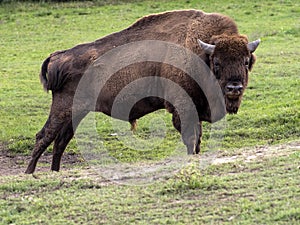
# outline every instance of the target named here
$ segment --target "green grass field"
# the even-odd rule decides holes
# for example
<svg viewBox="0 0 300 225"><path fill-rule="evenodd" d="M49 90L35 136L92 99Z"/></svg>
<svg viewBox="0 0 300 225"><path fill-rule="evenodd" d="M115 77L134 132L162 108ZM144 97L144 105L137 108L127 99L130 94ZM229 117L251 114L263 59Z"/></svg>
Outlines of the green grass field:
<svg viewBox="0 0 300 225"><path fill-rule="evenodd" d="M41 3L16 2L0 4L0 151L10 155L29 155L33 146L36 132L41 129L47 118L51 101L51 95L44 92L39 80L39 72L42 61L52 52L72 47L80 43L88 42L125 28L144 15L177 9L199 9L209 12L217 12L225 14L233 18L239 26L240 33L247 35L251 41L261 37L262 42L256 52L257 62L250 76L249 85L238 114L226 116L226 125L219 151L222 156L240 155L244 152L259 146L275 145L298 141L300 137L300 78L299 74L300 68L300 3L295 0L238 1L233 0L215 1L182 0L170 1L98 1L89 2ZM85 174L86 165L56 174L43 172L38 179L18 174L0 177L0 224L196 224L300 224L300 205L299 148L295 147L289 154L281 154L247 162L241 160L217 165L212 165L201 171L192 167L188 167L175 174L167 181L153 183L146 186L126 186L103 181L97 176ZM147 139L152 128L148 125L158 117L165 122L166 137L154 144L154 148L142 152L131 149L111 134L115 132L108 117L97 113L97 131L101 135L104 146L109 149L112 155L126 162L139 161L147 159L159 160L178 146L185 152L184 146L180 142L180 137L171 124L171 116L160 110L140 120L136 136ZM203 152L209 152L209 147L211 125L204 124ZM81 154L74 139L66 151Z"/></svg>

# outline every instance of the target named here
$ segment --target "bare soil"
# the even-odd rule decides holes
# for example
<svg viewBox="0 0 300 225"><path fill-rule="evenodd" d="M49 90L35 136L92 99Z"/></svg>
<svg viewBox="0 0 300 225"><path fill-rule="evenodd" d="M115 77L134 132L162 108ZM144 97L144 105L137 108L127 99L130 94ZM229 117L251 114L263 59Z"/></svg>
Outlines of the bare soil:
<svg viewBox="0 0 300 225"><path fill-rule="evenodd" d="M263 146L252 148L246 148L236 154L231 154L231 156L224 156L225 152L219 151L217 155L212 160L208 160L213 164L219 164L228 163L236 161L242 161L249 162L255 160L262 160L267 157L275 157L280 156L289 155L295 152L300 151L300 141L295 141L289 143L271 146ZM30 159L30 156L18 155L12 155L4 149L3 144L0 148L0 172L1 176L19 175L23 174ZM81 156L65 153L62 159L61 170L68 170L74 168L74 166L85 165L84 161ZM52 154L46 154L41 157L36 168L36 172L42 172L49 171L51 163L52 158ZM210 157L210 155L204 154L200 157L205 160L205 157Z"/></svg>
<svg viewBox="0 0 300 225"><path fill-rule="evenodd" d="M285 144L266 146L261 146L253 148L246 148L238 154L230 156L225 156L217 157L217 158L213 160L212 164L219 164L232 162L241 160L247 162L262 160L267 157L287 156L295 152L300 151L300 141L296 141L292 142L286 143Z"/></svg>
<svg viewBox="0 0 300 225"><path fill-rule="evenodd" d="M15 155L10 153L6 150L5 150L3 146L4 145L0 146L0 174L1 176L5 176L23 174L25 171L28 163L29 163L31 156L19 155ZM63 168L61 169L71 168L71 167L79 164L82 163L82 159L78 155L72 154L68 154L68 153L63 155L61 167ZM38 163L36 170L36 172L40 172L49 171L52 159L52 155L50 154L46 154L41 156Z"/></svg>

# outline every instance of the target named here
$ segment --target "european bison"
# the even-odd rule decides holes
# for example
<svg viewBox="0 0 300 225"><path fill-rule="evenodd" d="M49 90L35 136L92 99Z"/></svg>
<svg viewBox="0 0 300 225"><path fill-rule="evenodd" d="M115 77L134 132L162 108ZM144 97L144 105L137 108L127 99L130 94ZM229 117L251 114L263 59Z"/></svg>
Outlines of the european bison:
<svg viewBox="0 0 300 225"><path fill-rule="evenodd" d="M112 34L90 43L82 44L70 49L53 53L42 64L40 76L41 81L47 91L52 90L52 105L49 117L41 131L37 133L31 160L25 173L33 173L39 158L48 146L54 141L52 166L50 170L59 171L61 157L67 145L73 136L76 128L82 119L91 111L98 111L120 119L130 121L134 126L136 119L159 109L165 109L173 115L172 121L175 128L180 132L188 154L199 153L202 133L202 121L213 122L223 117L225 113L237 113L243 94L248 82L248 73L252 68L256 58L253 54L261 40L257 40L249 43L247 37L239 34L237 26L229 17L215 13L210 14L195 10L184 10L180 11L174 11L143 17L126 29ZM77 89L84 76L95 62L107 53L127 44L134 45L146 40L151 41L148 48L149 55L154 54L170 59L176 59L177 55L169 55L173 48L158 49L150 44L157 42L171 43L172 45L186 49L194 54L204 62L196 77L192 77L185 71L167 63L147 60L147 56L139 61L135 55L142 49L131 49L133 58L134 63L114 72L100 89L96 90L100 77L94 74L96 78L93 81L93 74L88 77L90 86L86 86L84 97L75 99ZM212 108L212 105L207 96L207 92L193 78L203 80L202 67L209 67L213 78L219 85L224 110ZM127 117L122 115L122 108L119 108L120 114L113 115L112 110L115 100L122 89L134 82L148 77L153 78L149 83L143 82L137 87L132 86L130 94L117 100L124 105L131 101L136 91L142 90L151 94L136 100ZM184 90L187 95L182 94L168 86L164 86L162 81L170 81ZM194 64L189 64L190 56L180 60L191 71L196 68ZM116 53L116 63L114 57L103 66L108 68L113 67L119 60ZM193 121L192 114L193 109L197 111L197 121ZM95 93L99 94L94 102L88 98ZM212 112L220 110L219 116L212 118ZM218 90L210 90L211 94ZM193 101L186 100L187 96ZM177 57L183 57L179 53Z"/></svg>

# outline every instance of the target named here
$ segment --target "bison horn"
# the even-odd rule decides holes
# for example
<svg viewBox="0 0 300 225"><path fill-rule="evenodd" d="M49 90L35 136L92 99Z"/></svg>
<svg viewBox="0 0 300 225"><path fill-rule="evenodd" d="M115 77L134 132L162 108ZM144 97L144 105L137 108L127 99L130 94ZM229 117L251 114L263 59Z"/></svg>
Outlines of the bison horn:
<svg viewBox="0 0 300 225"><path fill-rule="evenodd" d="M257 40L256 40L252 42L248 43L247 48L248 46L248 49L251 53L255 51L259 44L261 40L259 39Z"/></svg>
<svg viewBox="0 0 300 225"><path fill-rule="evenodd" d="M198 40L197 39L198 43L202 49L203 49L205 53L210 55L211 54L214 52L215 46L216 45L212 45L204 42L199 39Z"/></svg>

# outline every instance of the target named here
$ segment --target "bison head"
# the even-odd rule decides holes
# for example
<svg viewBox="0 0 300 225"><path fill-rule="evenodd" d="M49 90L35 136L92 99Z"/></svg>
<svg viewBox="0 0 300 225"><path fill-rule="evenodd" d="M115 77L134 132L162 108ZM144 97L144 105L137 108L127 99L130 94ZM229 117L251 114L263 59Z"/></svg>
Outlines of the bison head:
<svg viewBox="0 0 300 225"><path fill-rule="evenodd" d="M224 35L213 36L209 44L198 40L200 46L209 57L209 61L210 67L219 82L223 92L225 100L227 112L231 114L237 112L241 102L242 96L246 87L248 83L248 73L252 68L256 58L253 54L260 42L260 39L249 43L245 36L237 35Z"/></svg>

